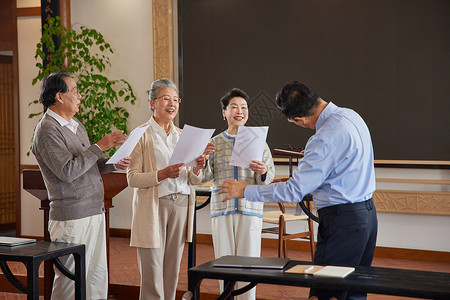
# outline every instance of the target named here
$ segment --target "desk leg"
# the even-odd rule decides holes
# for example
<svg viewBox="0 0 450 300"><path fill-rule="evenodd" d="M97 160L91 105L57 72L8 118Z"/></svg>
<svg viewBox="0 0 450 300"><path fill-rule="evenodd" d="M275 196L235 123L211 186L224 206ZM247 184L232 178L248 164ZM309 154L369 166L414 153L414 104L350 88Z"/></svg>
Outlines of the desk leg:
<svg viewBox="0 0 450 300"><path fill-rule="evenodd" d="M44 262L44 300L50 300L52 291L52 288L54 276L53 264L51 260L47 260L45 261Z"/></svg>
<svg viewBox="0 0 450 300"><path fill-rule="evenodd" d="M50 300L51 298L52 289L53 281L54 277L53 262L49 260L45 260L47 261L44 261L44 300ZM49 208L48 199L43 199L45 200L41 200L41 206L40 210L43 210L44 214L44 241L50 241L50 235L48 230L49 216Z"/></svg>
<svg viewBox="0 0 450 300"><path fill-rule="evenodd" d="M202 279L200 278L194 277L191 275L190 277L188 273L188 290L192 292L193 294L193 300L199 300L200 290L200 286Z"/></svg>
<svg viewBox="0 0 450 300"><path fill-rule="evenodd" d="M192 242L188 243L188 269L194 267L196 264L196 215L197 213L195 209L194 213L193 222L193 233Z"/></svg>
<svg viewBox="0 0 450 300"><path fill-rule="evenodd" d="M33 261L26 263L27 273L27 300L34 300L39 299L39 266L42 261L37 262Z"/></svg>
<svg viewBox="0 0 450 300"><path fill-rule="evenodd" d="M85 268L85 250L83 247L83 250L78 253L73 254L75 262L75 299L78 300L86 300L86 281L85 277L86 273Z"/></svg>
<svg viewBox="0 0 450 300"><path fill-rule="evenodd" d="M218 300L231 300L232 298L231 293L233 290L236 283L236 281L224 281L224 289L217 299Z"/></svg>

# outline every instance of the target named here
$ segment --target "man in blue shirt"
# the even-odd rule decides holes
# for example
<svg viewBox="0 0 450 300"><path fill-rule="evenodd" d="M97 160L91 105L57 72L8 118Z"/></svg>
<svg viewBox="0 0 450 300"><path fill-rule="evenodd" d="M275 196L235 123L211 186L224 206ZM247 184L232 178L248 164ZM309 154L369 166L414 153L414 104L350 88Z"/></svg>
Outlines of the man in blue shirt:
<svg viewBox="0 0 450 300"><path fill-rule="evenodd" d="M244 197L250 201L269 202L299 202L308 193L313 194L315 206L318 210L319 219L318 240L313 264L327 265L364 266L371 266L376 244L377 228L377 218L372 196L375 189L375 179L372 142L369 131L364 121L355 111L339 107L332 103L327 103L298 80L286 84L276 97L277 106L290 122L302 127L317 131L307 142L304 154L292 176L288 181L269 185L246 185L248 183L228 180L221 185L222 189L219 193L227 193L225 200ZM311 289L310 296L328 300L333 296L339 299L366 299L366 294L317 289Z"/></svg>

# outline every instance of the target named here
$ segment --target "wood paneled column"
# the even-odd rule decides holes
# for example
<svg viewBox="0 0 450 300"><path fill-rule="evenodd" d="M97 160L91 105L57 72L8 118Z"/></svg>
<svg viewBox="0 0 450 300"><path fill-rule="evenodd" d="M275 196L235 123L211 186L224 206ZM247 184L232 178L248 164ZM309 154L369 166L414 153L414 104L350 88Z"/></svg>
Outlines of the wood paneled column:
<svg viewBox="0 0 450 300"><path fill-rule="evenodd" d="M153 0L152 5L153 15L152 13L153 29L153 66L154 64L153 76L154 80L160 78L166 78L174 80L174 62L173 19L173 4L172 0Z"/></svg>

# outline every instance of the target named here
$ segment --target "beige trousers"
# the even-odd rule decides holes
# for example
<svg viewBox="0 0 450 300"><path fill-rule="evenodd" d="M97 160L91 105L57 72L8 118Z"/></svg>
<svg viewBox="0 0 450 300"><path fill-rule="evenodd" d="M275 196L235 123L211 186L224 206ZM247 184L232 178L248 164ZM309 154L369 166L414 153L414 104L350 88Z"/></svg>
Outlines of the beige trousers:
<svg viewBox="0 0 450 300"><path fill-rule="evenodd" d="M262 218L237 213L214 217L211 219L213 243L214 247L215 259L227 255L259 257L261 252L261 240ZM254 288L249 291L241 295L236 296L235 299L240 300L254 300L256 297L256 288ZM236 282L236 288L241 288L247 285L249 283L241 282ZM220 291L223 292L223 280L219 281Z"/></svg>
<svg viewBox="0 0 450 300"><path fill-rule="evenodd" d="M61 221L49 220L48 228L52 242L60 242L81 244L85 244L86 280L86 299L91 300L107 299L108 283L106 248L105 213L75 220ZM53 284L51 300L70 300L75 298L75 287L74 282L63 275L59 270L55 268L55 276ZM69 271L74 272L75 266L73 255L69 255L60 258L60 260Z"/></svg>
<svg viewBox="0 0 450 300"><path fill-rule="evenodd" d="M161 248L137 248L138 263L141 275L140 292L140 300L174 300L175 298L181 261L186 240L188 205L188 195L176 194L159 198L159 216L160 228Z"/></svg>

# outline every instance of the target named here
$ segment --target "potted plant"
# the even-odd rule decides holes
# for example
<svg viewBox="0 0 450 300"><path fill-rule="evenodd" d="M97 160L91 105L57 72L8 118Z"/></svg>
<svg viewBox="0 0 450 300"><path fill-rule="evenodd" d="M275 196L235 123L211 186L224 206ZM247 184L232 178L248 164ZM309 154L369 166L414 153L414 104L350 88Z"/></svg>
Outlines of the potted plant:
<svg viewBox="0 0 450 300"><path fill-rule="evenodd" d="M91 142L95 143L107 134L116 129L127 132L127 119L129 115L128 111L120 105L121 101L130 103L134 105L136 97L130 84L124 79L111 80L103 74L106 68L111 65L108 55L113 53L111 46L105 40L102 34L96 30L81 26L78 31L61 26L60 17L50 18L43 28L40 43L37 44L35 57L39 71L38 75L34 78L32 84L34 85L52 72L63 69L74 74L82 98L79 110L76 116L85 126ZM42 115L43 111L36 113L30 113L29 118ZM40 100L34 100L28 105L38 104ZM116 150L110 149L106 154L111 155ZM43 52L43 47L47 49L47 53Z"/></svg>

